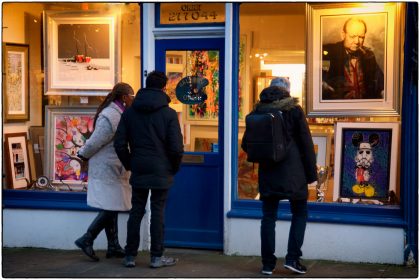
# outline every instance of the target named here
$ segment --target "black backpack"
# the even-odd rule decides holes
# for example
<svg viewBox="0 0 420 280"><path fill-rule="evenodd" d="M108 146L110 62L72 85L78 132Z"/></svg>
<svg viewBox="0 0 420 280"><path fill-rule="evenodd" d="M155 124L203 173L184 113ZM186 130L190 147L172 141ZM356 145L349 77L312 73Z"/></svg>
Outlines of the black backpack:
<svg viewBox="0 0 420 280"><path fill-rule="evenodd" d="M243 140L242 147L247 154L247 160L250 162L280 162L286 157L288 149L288 139L286 125L281 111L269 112L258 112L254 111L246 116L246 128Z"/></svg>

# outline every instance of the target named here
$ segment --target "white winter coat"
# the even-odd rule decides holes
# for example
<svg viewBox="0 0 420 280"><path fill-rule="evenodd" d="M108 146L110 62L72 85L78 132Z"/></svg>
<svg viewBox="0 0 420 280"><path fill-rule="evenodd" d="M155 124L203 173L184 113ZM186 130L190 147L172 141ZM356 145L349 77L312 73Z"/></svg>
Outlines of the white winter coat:
<svg viewBox="0 0 420 280"><path fill-rule="evenodd" d="M131 209L131 188L129 184L129 180L130 172L125 170L116 154L113 144L114 135L121 117L122 111L113 101L109 106L102 110L97 119L94 132L83 147L79 150L79 154L89 159L88 178L87 204L92 207L108 210L117 211L125 211Z"/></svg>

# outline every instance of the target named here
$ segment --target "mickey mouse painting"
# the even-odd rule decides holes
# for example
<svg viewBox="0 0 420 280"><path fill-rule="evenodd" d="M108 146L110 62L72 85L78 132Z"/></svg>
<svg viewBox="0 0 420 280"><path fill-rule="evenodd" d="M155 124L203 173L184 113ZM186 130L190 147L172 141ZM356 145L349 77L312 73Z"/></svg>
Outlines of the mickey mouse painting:
<svg viewBox="0 0 420 280"><path fill-rule="evenodd" d="M370 134L369 137L368 142L364 141L362 133L358 132L354 132L352 136L352 141L353 145L357 148L356 155L354 159L355 163L355 174L356 184L352 188L353 192L358 195L364 195L367 197L373 197L375 194L375 188L370 182L371 175L372 171L372 165L374 161L374 147L378 145L380 138L378 134L374 133Z"/></svg>

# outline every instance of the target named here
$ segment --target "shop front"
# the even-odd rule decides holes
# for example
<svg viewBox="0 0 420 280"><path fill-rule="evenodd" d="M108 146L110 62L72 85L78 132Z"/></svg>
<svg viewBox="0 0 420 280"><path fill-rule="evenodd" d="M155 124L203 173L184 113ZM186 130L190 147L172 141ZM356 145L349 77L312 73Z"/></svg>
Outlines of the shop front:
<svg viewBox="0 0 420 280"><path fill-rule="evenodd" d="M71 157L89 136L89 120L93 117L97 107L115 83L121 81L128 83L136 90L142 87L147 73L154 70L164 71L169 78L166 91L171 100L170 106L177 112L183 136L185 152L180 170L170 191L165 217L165 245L171 247L220 250L229 255L259 255L261 206L259 199L257 165L249 162L240 146L245 127L245 117L259 100L259 94L274 77L287 77L291 84L291 95L298 99L307 116L316 152L319 182L309 186L309 213L302 258L400 264L417 260L418 201L417 90L417 3L344 3L338 4L292 3L81 3L48 2L42 3L4 3L3 11L3 157L3 246L75 249L74 242L96 214L96 210L86 205L87 169ZM288 201L281 201L278 213L276 255L284 257L291 216ZM346 46L347 41L357 45L358 58L340 58L336 45ZM150 243L147 212L141 226L141 250L147 250ZM127 213L122 213L119 222L120 241L125 240ZM364 26L362 34L350 35L353 19ZM106 249L105 236L100 235L94 247ZM375 68L369 72L362 65L367 58ZM353 62L347 66L338 62L346 59ZM349 84L359 85L349 89Z"/></svg>

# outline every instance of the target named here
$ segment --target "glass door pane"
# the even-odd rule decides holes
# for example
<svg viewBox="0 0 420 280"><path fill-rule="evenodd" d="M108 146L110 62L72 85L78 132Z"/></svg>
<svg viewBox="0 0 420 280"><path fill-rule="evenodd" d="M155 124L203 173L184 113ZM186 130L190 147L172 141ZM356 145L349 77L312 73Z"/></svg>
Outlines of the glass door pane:
<svg viewBox="0 0 420 280"><path fill-rule="evenodd" d="M168 79L166 90L171 99L170 106L178 112L179 119L184 140L185 151L194 152L210 152L217 153L219 144L218 126L219 110L219 77L220 55L218 50L166 50L165 56L166 72Z"/></svg>

